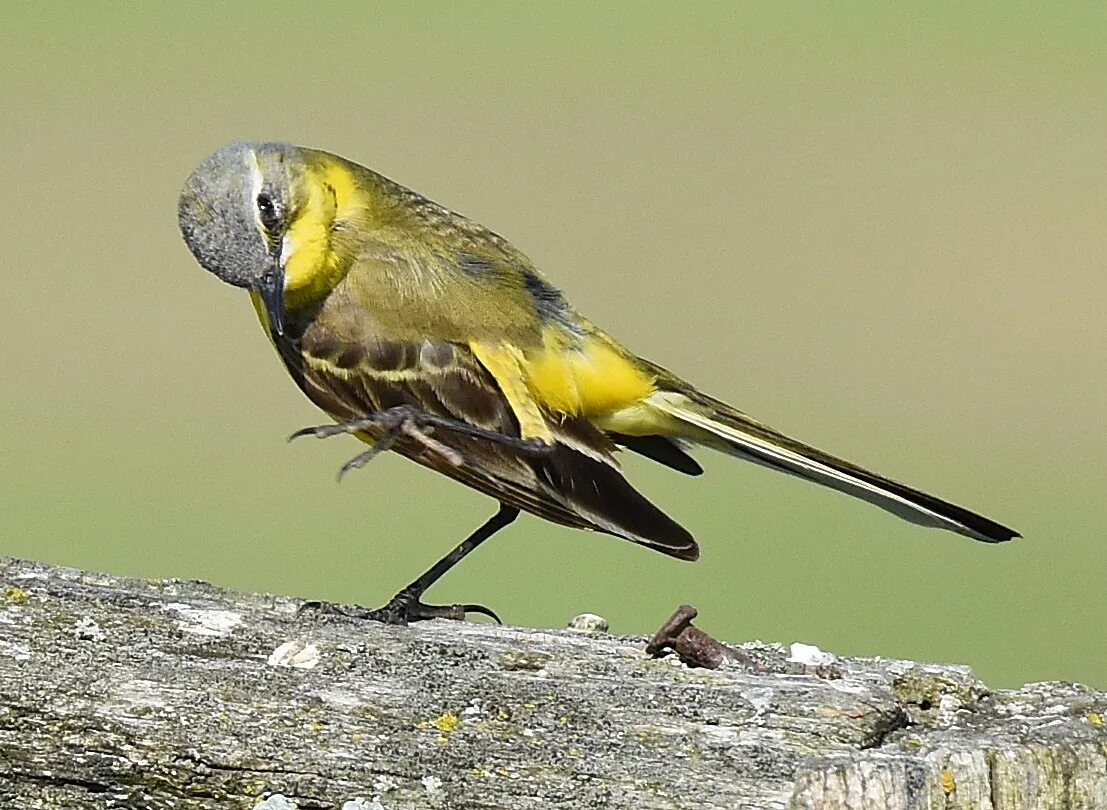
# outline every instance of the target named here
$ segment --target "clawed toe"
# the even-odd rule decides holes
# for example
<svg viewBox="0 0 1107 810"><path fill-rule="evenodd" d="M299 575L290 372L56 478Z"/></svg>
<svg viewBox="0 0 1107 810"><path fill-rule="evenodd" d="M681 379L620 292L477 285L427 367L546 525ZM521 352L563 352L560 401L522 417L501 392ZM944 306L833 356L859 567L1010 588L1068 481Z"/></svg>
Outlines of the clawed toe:
<svg viewBox="0 0 1107 810"><path fill-rule="evenodd" d="M413 622L442 618L457 621L464 621L469 614L478 614L488 616L498 624L504 624L499 616L488 607L476 604L429 605L402 592L396 596L386 606L376 609L368 609L350 605L344 605L316 600L304 601L297 610L296 615L298 619L309 613L341 616L347 618L368 620L386 624L403 626Z"/></svg>
<svg viewBox="0 0 1107 810"><path fill-rule="evenodd" d="M416 601L408 604L405 608L406 621L409 622L440 618L459 621L464 621L469 614L478 614L490 617L498 624L503 625L502 621L496 613L486 606L475 604L429 605L420 601Z"/></svg>
<svg viewBox="0 0 1107 810"><path fill-rule="evenodd" d="M477 604L464 604L432 605L422 602L418 595L403 591L398 594L384 607L366 613L366 618L388 624L399 625L406 625L413 622L435 619L444 619L456 621L464 621L468 614L479 614L491 617L498 625L503 623L495 612L485 606Z"/></svg>
<svg viewBox="0 0 1107 810"><path fill-rule="evenodd" d="M364 419L353 422L320 425L304 427L291 434L288 439L289 442L305 436L312 436L322 439L346 433L352 433L365 428Z"/></svg>
<svg viewBox="0 0 1107 810"><path fill-rule="evenodd" d="M393 442L381 440L372 445L371 447L351 459L342 465L337 474L337 478L340 482L346 474L352 470L362 468L383 451L389 448Z"/></svg>
<svg viewBox="0 0 1107 810"><path fill-rule="evenodd" d="M477 614L484 615L492 619L498 625L503 625L503 622L500 618L494 611L487 607L479 604L470 604L461 605L462 611L462 618L464 618L469 614Z"/></svg>

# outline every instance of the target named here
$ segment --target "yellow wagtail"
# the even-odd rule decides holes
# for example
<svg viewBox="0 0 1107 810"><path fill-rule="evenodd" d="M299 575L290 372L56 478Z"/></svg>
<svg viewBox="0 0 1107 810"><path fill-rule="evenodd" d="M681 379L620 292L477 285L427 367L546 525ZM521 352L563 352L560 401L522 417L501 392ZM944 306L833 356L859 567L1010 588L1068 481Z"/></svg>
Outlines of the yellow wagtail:
<svg viewBox="0 0 1107 810"><path fill-rule="evenodd" d="M387 448L497 499L499 512L382 608L360 615L392 623L489 611L479 605L426 605L421 596L449 568L524 510L557 523L617 535L686 561L698 558L694 537L631 487L621 473L615 452L623 447L690 476L703 472L685 445L703 445L856 496L917 524L951 530L977 540L1002 543L1019 535L992 520L856 466L781 434L626 349L578 313L518 249L490 230L364 167L331 154L283 143L235 142L208 156L189 177L179 199L179 225L197 262L224 281L249 291L259 319L292 377L308 397L337 422L294 435L352 433L372 446L342 469L360 466Z"/></svg>

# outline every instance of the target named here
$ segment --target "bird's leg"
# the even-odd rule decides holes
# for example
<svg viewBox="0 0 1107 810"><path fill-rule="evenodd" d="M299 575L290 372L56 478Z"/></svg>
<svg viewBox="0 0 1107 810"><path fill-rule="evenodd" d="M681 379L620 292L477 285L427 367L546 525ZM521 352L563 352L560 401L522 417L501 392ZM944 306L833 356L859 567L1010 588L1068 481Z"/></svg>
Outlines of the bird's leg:
<svg viewBox="0 0 1107 810"><path fill-rule="evenodd" d="M528 454L543 455L552 451L552 445L540 439L524 439L472 425L463 421L430 413L411 405L399 405L377 412L366 417L340 423L306 427L291 434L289 441L307 435L324 438L347 433L368 432L376 428L383 431L370 448L349 461L340 470L339 477L352 469L363 467L379 453L391 448L403 434L451 460L456 465L464 464L464 457L456 450L433 438L429 433L436 428L493 442Z"/></svg>
<svg viewBox="0 0 1107 810"><path fill-rule="evenodd" d="M436 618L462 620L470 613L479 613L490 617L498 623L502 623L497 615L490 608L477 604L429 605L422 602L422 595L449 570L484 541L509 524L519 515L519 509L501 503L499 511L424 573L400 591L383 607L372 610L345 607L316 602L305 603L301 610L305 608L320 609L356 618L362 618L394 625L405 625L411 622Z"/></svg>

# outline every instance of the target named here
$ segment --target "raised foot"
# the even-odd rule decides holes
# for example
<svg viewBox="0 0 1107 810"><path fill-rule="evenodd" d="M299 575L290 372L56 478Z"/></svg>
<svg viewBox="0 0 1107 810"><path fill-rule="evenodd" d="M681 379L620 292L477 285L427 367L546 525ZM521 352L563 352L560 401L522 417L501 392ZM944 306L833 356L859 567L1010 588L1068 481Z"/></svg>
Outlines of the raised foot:
<svg viewBox="0 0 1107 810"><path fill-rule="evenodd" d="M342 605L319 601L309 601L302 604L297 612L298 616L312 612L380 622L386 624L403 626L412 622L440 618L459 621L465 620L468 614L479 614L491 617L498 625L503 622L493 610L478 604L429 605L424 603L415 595L403 591L398 594L385 606L375 609L368 609L357 606Z"/></svg>
<svg viewBox="0 0 1107 810"><path fill-rule="evenodd" d="M379 433L372 446L342 466L339 478L352 469L363 467L378 454L391 448L404 435L443 457L458 467L465 463L465 457L458 451L431 436L435 429L482 439L529 454L542 455L552 452L554 446L539 439L523 439L492 430L481 428L462 421L433 414L410 405L400 405L357 419L341 423L307 427L294 432L288 441L308 435L324 438L347 433Z"/></svg>

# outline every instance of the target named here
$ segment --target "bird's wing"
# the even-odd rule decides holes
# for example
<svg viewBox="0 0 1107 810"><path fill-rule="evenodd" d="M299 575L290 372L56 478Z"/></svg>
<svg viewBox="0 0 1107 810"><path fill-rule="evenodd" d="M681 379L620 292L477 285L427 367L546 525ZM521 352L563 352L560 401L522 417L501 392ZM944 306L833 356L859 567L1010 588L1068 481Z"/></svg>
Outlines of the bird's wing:
<svg viewBox="0 0 1107 810"><path fill-rule="evenodd" d="M647 545L677 558L694 559L699 551L692 536L634 489L622 475L612 455L615 445L605 434L583 419L545 420L522 391L500 384L501 377L484 366L468 345L442 340L399 341L364 333L355 340L340 337L318 318L305 332L297 345L288 341L279 347L287 366L308 397L339 421L359 418L398 405L411 405L432 414L515 437L537 435L552 443L551 451L539 455L438 427L432 437L455 453L451 457L433 445L402 437L393 448L413 460L513 506L561 524L605 532Z"/></svg>

